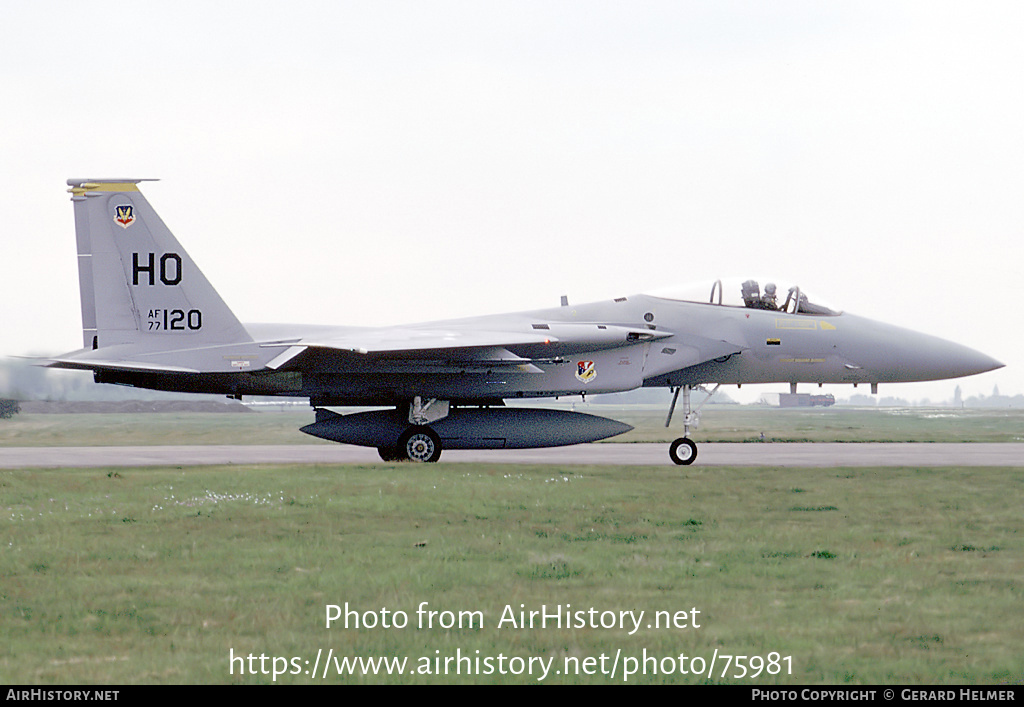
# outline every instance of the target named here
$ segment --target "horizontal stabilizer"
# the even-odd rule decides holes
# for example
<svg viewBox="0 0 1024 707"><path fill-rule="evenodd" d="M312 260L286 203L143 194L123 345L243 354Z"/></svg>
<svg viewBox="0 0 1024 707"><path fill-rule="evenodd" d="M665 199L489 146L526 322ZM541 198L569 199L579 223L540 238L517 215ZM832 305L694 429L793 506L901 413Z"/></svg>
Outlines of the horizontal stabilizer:
<svg viewBox="0 0 1024 707"><path fill-rule="evenodd" d="M74 370L115 370L139 372L194 373L199 373L199 370L185 367L129 361L110 361L87 359L54 358L41 360L40 364L44 367Z"/></svg>

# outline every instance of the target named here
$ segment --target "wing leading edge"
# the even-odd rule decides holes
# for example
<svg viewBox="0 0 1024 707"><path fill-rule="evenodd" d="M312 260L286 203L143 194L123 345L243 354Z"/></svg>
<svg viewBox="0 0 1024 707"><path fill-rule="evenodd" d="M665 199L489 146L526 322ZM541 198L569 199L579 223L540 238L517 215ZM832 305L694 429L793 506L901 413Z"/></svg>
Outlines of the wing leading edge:
<svg viewBox="0 0 1024 707"><path fill-rule="evenodd" d="M556 361L563 355L584 350L597 351L674 336L669 332L653 331L608 324L588 324L547 322L531 324L529 331L479 329L466 326L436 327L393 327L350 332L337 336L323 336L262 343L262 347L278 347L286 350L268 363L268 368L278 370L309 350L345 355L373 356L390 361L431 358L462 364L515 365Z"/></svg>

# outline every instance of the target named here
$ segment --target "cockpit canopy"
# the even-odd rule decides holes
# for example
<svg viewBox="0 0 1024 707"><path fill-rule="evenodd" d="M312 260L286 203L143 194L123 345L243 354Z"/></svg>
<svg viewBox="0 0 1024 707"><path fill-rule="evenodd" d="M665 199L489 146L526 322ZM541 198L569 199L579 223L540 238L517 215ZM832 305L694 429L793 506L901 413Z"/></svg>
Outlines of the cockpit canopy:
<svg viewBox="0 0 1024 707"><path fill-rule="evenodd" d="M837 316L840 312L816 298L812 300L798 285L777 284L781 281L766 279L753 279L729 278L658 291L650 293L654 297L707 304L820 316Z"/></svg>

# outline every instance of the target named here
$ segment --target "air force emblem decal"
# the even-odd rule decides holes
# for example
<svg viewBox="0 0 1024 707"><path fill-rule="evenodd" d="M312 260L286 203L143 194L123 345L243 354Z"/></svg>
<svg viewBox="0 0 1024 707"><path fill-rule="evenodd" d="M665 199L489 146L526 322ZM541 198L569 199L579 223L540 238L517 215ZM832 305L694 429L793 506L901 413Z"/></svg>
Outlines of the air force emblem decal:
<svg viewBox="0 0 1024 707"><path fill-rule="evenodd" d="M597 375L595 361L578 361L575 376L577 379L584 383L588 383L594 379Z"/></svg>
<svg viewBox="0 0 1024 707"><path fill-rule="evenodd" d="M114 221L123 228L127 229L135 220L133 205L129 204L123 205L116 205L115 210Z"/></svg>

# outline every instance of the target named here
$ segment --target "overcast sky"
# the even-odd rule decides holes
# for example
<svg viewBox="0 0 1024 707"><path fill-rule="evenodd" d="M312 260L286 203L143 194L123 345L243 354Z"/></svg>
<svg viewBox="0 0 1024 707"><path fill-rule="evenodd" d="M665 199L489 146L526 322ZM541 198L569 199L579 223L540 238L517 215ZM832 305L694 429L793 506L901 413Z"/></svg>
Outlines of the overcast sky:
<svg viewBox="0 0 1024 707"><path fill-rule="evenodd" d="M970 345L1008 364L1000 372L929 386L882 386L884 396L949 398L958 383L966 395L1024 392L1024 197L1024 5L1018 2L524 2L296 2L5 2L0 35L0 354L54 354L79 347L81 332L72 208L64 181L70 177L156 177L144 194L242 320L377 325L537 308L643 292L681 282L751 274L794 281L840 308Z"/></svg>

